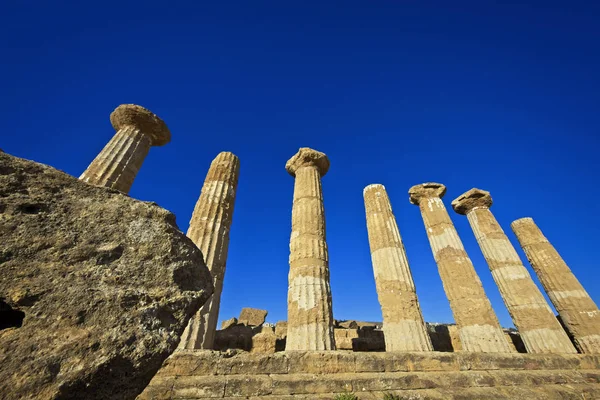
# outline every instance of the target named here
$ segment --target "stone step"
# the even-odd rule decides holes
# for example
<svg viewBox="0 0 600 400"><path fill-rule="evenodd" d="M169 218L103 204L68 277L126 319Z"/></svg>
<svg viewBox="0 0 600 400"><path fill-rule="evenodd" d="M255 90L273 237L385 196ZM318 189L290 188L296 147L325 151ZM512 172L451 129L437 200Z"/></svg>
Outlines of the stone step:
<svg viewBox="0 0 600 400"><path fill-rule="evenodd" d="M386 394L396 395L398 400L518 400L530 399L535 400L590 400L600 398L600 384L575 384L573 385L543 385L532 387L504 386L500 387L465 388L440 390L434 389L371 392L355 394L359 400L383 400ZM271 395L255 397L245 397L246 399L261 400L334 400L339 393L329 393L327 394L292 395ZM221 400L238 400L242 397L225 397Z"/></svg>
<svg viewBox="0 0 600 400"><path fill-rule="evenodd" d="M252 354L244 352L231 356L227 356L220 352L203 350L185 350L175 352L163 364L157 376L178 375L218 375L241 374L279 374L312 373L322 374L368 372L452 371L505 370L555 370L600 369L600 355L542 354L532 354L510 353L506 354L457 352L458 353L428 352L414 353L392 352L369 353L334 351L316 352L280 352L272 354Z"/></svg>
<svg viewBox="0 0 600 400"><path fill-rule="evenodd" d="M564 370L524 371L494 370L488 371L413 372L318 374L290 374L187 376L170 376L156 377L140 399L195 399L258 396L308 395L352 392L356 394L391 391L414 391L436 389L441 390L461 388L470 389L476 388L519 387L526 389L534 389L540 386L596 385L600 390L600 370Z"/></svg>
<svg viewBox="0 0 600 400"><path fill-rule="evenodd" d="M359 353L335 351L323 352L284 352L272 354L227 354L211 351L178 351L168 358L144 392L139 396L139 400L228 398L285 399L289 398L308 399L332 398L337 394L351 392L363 399L383 399L384 393L395 393L401 398L432 399L460 398L529 399L570 399L577 393L577 399L600 399L600 356L580 355L555 355L423 352L419 353Z"/></svg>

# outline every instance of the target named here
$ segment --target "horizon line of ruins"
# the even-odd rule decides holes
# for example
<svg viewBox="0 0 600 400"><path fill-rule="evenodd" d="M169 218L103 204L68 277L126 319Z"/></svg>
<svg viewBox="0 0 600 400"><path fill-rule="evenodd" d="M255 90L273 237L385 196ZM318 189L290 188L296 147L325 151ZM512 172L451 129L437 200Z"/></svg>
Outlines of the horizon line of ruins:
<svg viewBox="0 0 600 400"><path fill-rule="evenodd" d="M451 202L454 212L467 217L500 293L528 353L575 353L600 354L600 311L568 266L531 218L522 218L512 222L511 227L548 296L558 313L558 320L491 211L492 199L489 191L473 188ZM321 178L328 172L330 162L325 154L309 148L301 148L286 164L286 171L295 178L292 212L292 230L290 240L287 337L285 350L336 350ZM454 226L442 199L447 188L441 183L424 183L409 188L409 202L419 207L433 254L457 327L463 351L498 353L514 352L506 338L480 280ZM366 186L363 192L369 241L377 293L382 312L386 351L434 351L421 311L405 250L385 187L379 183ZM214 345L240 164L238 157L229 152L222 152L212 161L191 219L187 235L201 251L213 278L214 293L190 320L179 345L180 349L212 349ZM118 190L127 195L150 147L166 145L172 136L166 125L158 116L138 105L123 104L111 112L110 119L116 133L79 178L85 182Z"/></svg>

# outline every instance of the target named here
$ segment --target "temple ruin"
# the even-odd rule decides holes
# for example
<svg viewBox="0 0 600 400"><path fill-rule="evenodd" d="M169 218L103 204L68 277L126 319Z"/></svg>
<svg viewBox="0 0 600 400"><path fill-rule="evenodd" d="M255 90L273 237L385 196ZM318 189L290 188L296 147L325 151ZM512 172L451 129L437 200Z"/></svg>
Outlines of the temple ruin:
<svg viewBox="0 0 600 400"><path fill-rule="evenodd" d="M337 321L333 316L322 182L330 167L330 160L323 152L302 147L287 162L284 169L295 179L292 197L287 311L287 320L271 324L266 322L267 310L244 308L239 316L225 321L219 331L217 327L240 165L238 157L229 152L219 153L210 165L186 235L198 247L212 276L213 294L188 321L176 351L166 361L138 399L264 398L269 399L330 399L342 393L354 392L359 399L404 398L497 398L599 398L600 385L600 311L577 278L531 218L517 219L511 226L530 263L558 313L557 318L490 209L493 201L489 192L473 188L451 202L455 213L466 216L505 304L517 329L503 329L442 199L447 189L442 183L429 182L413 186L408 190L410 204L418 205L434 259L456 324L435 324L424 321L406 252L388 193L382 184L367 185L363 192L367 231L375 283L383 318L381 322ZM88 184L117 190L116 195L127 194L151 146L162 146L169 142L171 133L161 118L141 106L127 104L116 107L109 119L117 132L79 178Z"/></svg>

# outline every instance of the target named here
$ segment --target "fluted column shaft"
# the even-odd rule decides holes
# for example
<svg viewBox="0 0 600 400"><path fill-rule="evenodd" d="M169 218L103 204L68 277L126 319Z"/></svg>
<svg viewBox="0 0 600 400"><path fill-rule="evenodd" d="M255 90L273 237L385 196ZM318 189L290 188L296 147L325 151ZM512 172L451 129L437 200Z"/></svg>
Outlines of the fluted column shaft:
<svg viewBox="0 0 600 400"><path fill-rule="evenodd" d="M526 348L529 353L575 353L576 351L567 335L521 261L514 248L488 207L471 208L466 214L480 247L515 325L518 330Z"/></svg>
<svg viewBox="0 0 600 400"><path fill-rule="evenodd" d="M444 288L450 304L464 351L477 352L515 352L510 347L472 263L467 254L442 200L439 196L443 196L445 189L444 185L431 183L417 186L411 188L411 203L419 205L428 237Z"/></svg>
<svg viewBox="0 0 600 400"><path fill-rule="evenodd" d="M558 312L564 324L571 334L576 346L582 353L593 354L600 354L600 312L597 306L557 251L547 239L542 232L531 218L523 218L513 222L511 226L521 245L530 263L537 275L548 296Z"/></svg>
<svg viewBox="0 0 600 400"><path fill-rule="evenodd" d="M110 116L112 125L117 131L115 135L92 162L79 178L83 181L95 185L107 187L118 190L124 193L128 193L143 162L148 153L151 146L162 146L170 141L170 133L164 122L154 114L141 106L128 104L117 107Z"/></svg>
<svg viewBox="0 0 600 400"><path fill-rule="evenodd" d="M232 221L236 191L239 174L239 160L234 154L227 152L222 152L212 162L193 213L187 235L197 246L204 256L206 264L213 278L214 290L213 294L209 299L190 320L179 344L179 348L196 349L213 349L215 334L217 327L220 303L226 264L229 242L229 234Z"/></svg>
<svg viewBox="0 0 600 400"><path fill-rule="evenodd" d="M79 178L83 181L94 185L103 186L118 190L124 193L128 193L141 166L151 147L151 139L133 126L128 126L119 130L83 173Z"/></svg>
<svg viewBox="0 0 600 400"><path fill-rule="evenodd" d="M286 344L286 350L335 350L328 254L325 231L325 220L321 182L322 173L313 162L303 162L292 170L295 175L294 197L292 215L292 231L290 241L288 303L288 328ZM302 154L302 148L298 154Z"/></svg>
<svg viewBox="0 0 600 400"><path fill-rule="evenodd" d="M432 351L433 347L423 318L417 297L414 283L399 230L384 185L368 185L364 190L364 198L369 242L378 298L382 310L383 320L383 327L386 351Z"/></svg>

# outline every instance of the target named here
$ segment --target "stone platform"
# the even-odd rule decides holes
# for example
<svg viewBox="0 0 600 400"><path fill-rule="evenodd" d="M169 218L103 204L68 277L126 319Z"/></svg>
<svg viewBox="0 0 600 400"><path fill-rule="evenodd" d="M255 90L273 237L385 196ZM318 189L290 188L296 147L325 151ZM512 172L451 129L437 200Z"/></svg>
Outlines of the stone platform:
<svg viewBox="0 0 600 400"><path fill-rule="evenodd" d="M138 399L203 399L208 398L241 399L333 399L337 394L351 392L361 400L383 399L385 394L395 394L401 399L600 399L600 356L582 355L499 354L462 352L452 353L429 352L419 353L388 352L374 353L360 353L337 351L311 352L281 352L273 354L249 354L245 352L231 354L202 350L184 350L176 352L167 359L161 369Z"/></svg>

